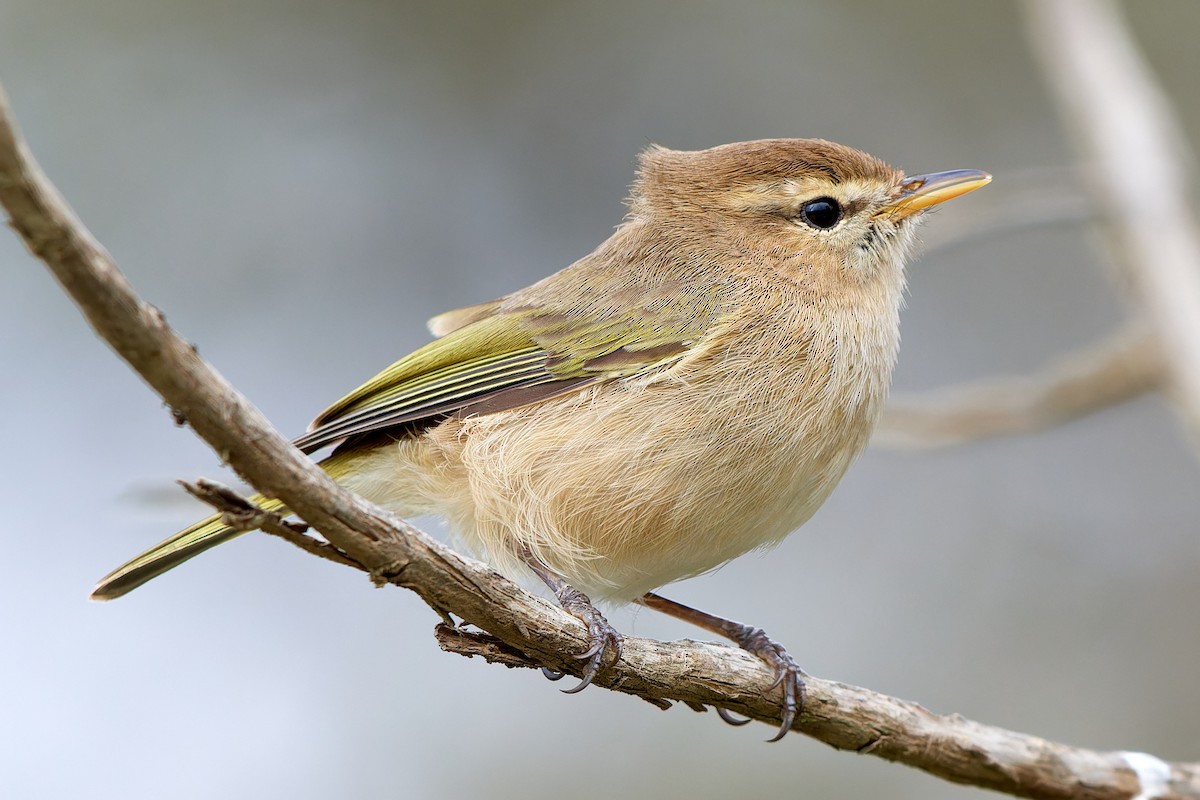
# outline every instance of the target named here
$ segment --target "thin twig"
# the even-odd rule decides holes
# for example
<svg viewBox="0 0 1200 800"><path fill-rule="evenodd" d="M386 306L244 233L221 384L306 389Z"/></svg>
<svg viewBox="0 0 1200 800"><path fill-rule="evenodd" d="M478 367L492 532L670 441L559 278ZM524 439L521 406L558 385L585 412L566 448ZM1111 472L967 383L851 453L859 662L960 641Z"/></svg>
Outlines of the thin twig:
<svg viewBox="0 0 1200 800"><path fill-rule="evenodd" d="M194 482L178 481L179 485L194 497L210 505L222 514L222 522L235 529L244 531L259 530L282 539L311 554L342 565L362 570L363 566L339 551L332 545L307 535L308 525L287 520L280 514L263 509L230 488L215 481L201 478Z"/></svg>
<svg viewBox="0 0 1200 800"><path fill-rule="evenodd" d="M0 89L0 199L14 228L66 289L98 333L252 486L282 501L374 577L413 590L432 607L454 613L530 659L530 663L578 674L579 664L573 656L587 648L588 636L582 625L560 609L528 593L484 565L465 558L342 489L270 427L263 417L166 325L162 315L139 299L107 254L80 223L35 164L19 136ZM920 706L863 689L809 677L807 707L793 727L840 749L851 749L902 762L947 779L1027 797L1125 800L1132 796L1200 797L1200 765L1170 765L1149 755L1089 751L948 716L934 715ZM716 705L761 721L776 721L779 707L773 672L754 656L727 646L686 641L667 643L627 636L622 659L599 675L595 684L652 700L680 701L691 706Z"/></svg>

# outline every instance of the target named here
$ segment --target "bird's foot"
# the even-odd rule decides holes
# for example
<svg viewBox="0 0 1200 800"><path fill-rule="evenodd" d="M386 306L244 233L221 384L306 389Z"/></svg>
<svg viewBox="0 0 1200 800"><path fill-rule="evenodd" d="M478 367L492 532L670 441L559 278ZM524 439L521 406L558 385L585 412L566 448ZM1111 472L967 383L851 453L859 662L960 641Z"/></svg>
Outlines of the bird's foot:
<svg viewBox="0 0 1200 800"><path fill-rule="evenodd" d="M623 651L623 641L621 635L592 603L587 595L564 583L552 587L560 606L569 613L581 620L588 629L590 646L575 658L588 661L582 672L580 684L562 691L569 694L577 693L587 687L595 678L609 653L615 653L614 662L620 659ZM560 680L564 674L543 667L543 675L552 680Z"/></svg>
<svg viewBox="0 0 1200 800"><path fill-rule="evenodd" d="M686 606L653 593L647 593L637 601L641 604L667 614L728 638L741 648L757 656L773 668L776 678L768 689L773 690L778 687L782 689L781 726L776 736L768 741L774 742L783 738L803 709L805 698L805 674L782 646L771 640L762 629L735 622ZM717 707L718 714L724 722L734 725L741 725L749 721L737 719L728 710Z"/></svg>
<svg viewBox="0 0 1200 800"><path fill-rule="evenodd" d="M775 670L775 680L769 688L773 690L777 687L782 688L783 700L781 706L781 726L778 732L769 742L777 742L785 736L802 710L806 699L806 691L803 672L783 646L770 639L762 629L738 624L725 633L742 649L759 657ZM730 719L725 714L721 714L722 719L731 724L743 724L739 721Z"/></svg>

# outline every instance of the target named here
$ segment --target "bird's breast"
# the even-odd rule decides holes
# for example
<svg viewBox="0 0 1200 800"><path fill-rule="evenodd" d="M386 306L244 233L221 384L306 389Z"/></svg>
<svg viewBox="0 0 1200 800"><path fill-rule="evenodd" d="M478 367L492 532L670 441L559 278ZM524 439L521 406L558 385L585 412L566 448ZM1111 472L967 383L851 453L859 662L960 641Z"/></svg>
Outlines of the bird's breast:
<svg viewBox="0 0 1200 800"><path fill-rule="evenodd" d="M662 584L711 569L747 551L777 541L807 520L825 499L865 443L883 402L895 346L888 336L847 321L815 320L794 314L760 328L722 330L672 367L654 375L605 383L525 409L468 419L452 438L470 489L452 516L465 535L493 554L513 551L514 539L585 592L629 600Z"/></svg>

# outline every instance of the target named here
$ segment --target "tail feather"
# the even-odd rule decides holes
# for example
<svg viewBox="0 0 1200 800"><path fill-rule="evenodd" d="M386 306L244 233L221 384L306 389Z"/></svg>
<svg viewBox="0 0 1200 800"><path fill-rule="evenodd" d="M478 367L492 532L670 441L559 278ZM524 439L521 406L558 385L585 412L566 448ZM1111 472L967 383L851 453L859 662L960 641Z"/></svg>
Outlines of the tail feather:
<svg viewBox="0 0 1200 800"><path fill-rule="evenodd" d="M235 538L245 532L224 525L219 514L209 517L179 532L119 567L100 580L90 596L94 600L110 600L121 596L163 573L211 548ZM249 501L269 512L282 512L286 506L281 502L254 495Z"/></svg>
<svg viewBox="0 0 1200 800"><path fill-rule="evenodd" d="M213 515L177 533L114 570L99 581L90 596L94 600L110 600L121 596L188 560L245 532L229 527L222 522L221 515ZM336 452L318 464L334 481L341 482L354 475L368 449ZM268 512L287 514L285 503L256 494L248 500Z"/></svg>

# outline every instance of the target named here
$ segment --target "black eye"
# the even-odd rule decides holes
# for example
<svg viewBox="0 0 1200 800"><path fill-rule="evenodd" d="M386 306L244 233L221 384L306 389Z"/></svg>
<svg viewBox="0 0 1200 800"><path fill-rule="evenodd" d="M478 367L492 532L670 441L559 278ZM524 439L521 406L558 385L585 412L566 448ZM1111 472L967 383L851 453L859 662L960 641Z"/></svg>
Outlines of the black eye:
<svg viewBox="0 0 1200 800"><path fill-rule="evenodd" d="M802 220L811 226L818 229L830 229L840 221L843 213L840 204L835 199L828 197L821 197L807 202L802 206L800 216Z"/></svg>

